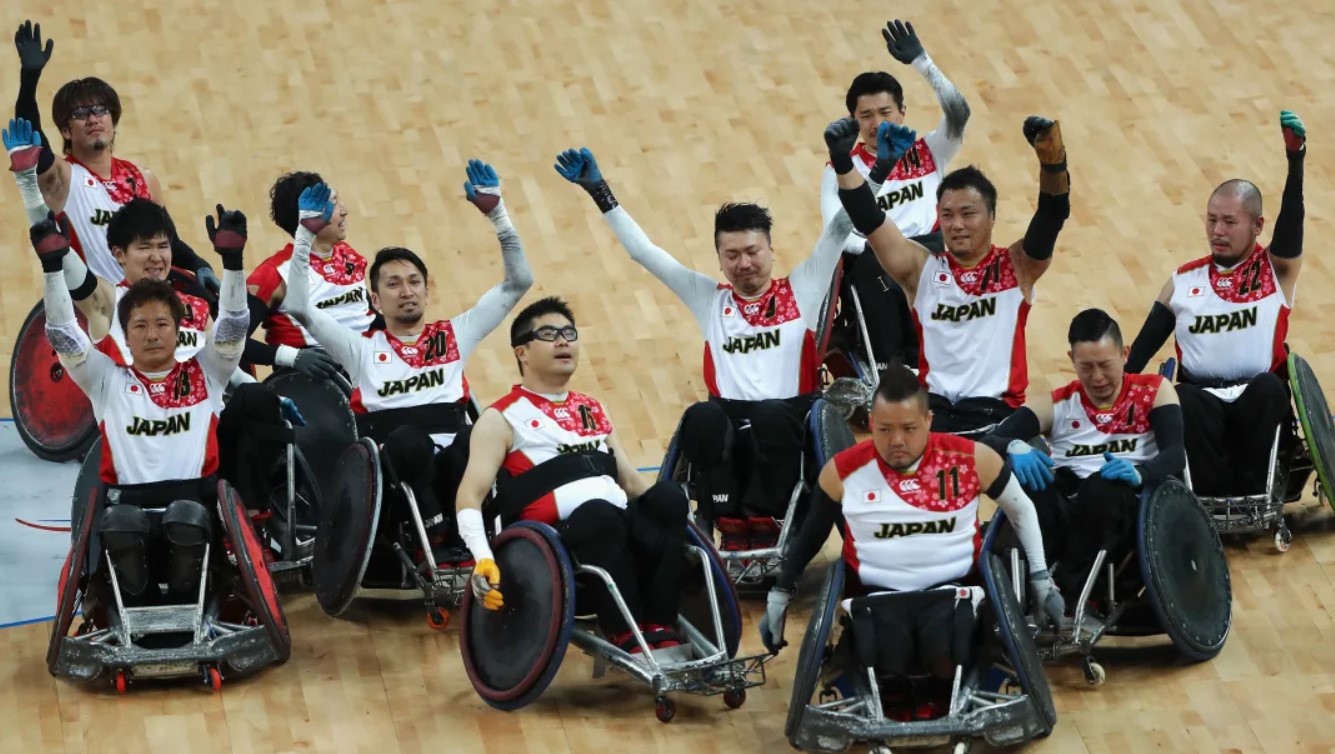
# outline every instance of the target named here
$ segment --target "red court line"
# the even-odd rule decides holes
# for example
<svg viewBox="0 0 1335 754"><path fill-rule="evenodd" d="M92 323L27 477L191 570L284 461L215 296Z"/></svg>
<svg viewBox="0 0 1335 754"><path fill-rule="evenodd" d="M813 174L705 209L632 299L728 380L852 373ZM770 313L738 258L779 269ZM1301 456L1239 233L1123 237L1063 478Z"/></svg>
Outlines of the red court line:
<svg viewBox="0 0 1335 754"><path fill-rule="evenodd" d="M71 526L50 526L27 521L23 519L15 518L14 520L21 525L27 526L34 529L53 532L72 532Z"/></svg>

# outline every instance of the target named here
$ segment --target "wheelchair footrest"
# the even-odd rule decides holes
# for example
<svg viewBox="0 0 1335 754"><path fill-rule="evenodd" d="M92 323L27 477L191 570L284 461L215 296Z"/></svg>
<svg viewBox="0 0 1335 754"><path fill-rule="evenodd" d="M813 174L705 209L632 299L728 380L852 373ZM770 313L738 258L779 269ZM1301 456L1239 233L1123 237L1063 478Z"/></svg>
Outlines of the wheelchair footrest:
<svg viewBox="0 0 1335 754"><path fill-rule="evenodd" d="M138 637L153 634L188 632L194 633L197 613L197 605L178 605L129 608L125 608L126 629L131 636Z"/></svg>
<svg viewBox="0 0 1335 754"><path fill-rule="evenodd" d="M668 667L664 669L660 693L679 691L696 695L710 696L741 689L762 686L766 679L764 665L770 655L766 653L753 656L722 661L705 665L692 663L680 668Z"/></svg>

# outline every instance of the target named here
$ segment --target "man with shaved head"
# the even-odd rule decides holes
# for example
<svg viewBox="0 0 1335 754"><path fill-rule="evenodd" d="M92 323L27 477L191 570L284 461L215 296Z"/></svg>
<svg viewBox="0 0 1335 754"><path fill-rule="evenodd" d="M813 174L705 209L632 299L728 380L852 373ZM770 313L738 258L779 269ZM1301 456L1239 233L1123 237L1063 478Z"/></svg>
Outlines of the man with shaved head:
<svg viewBox="0 0 1335 754"><path fill-rule="evenodd" d="M1277 427L1288 427L1289 401L1286 383L1280 376L1288 358L1285 340L1302 262L1304 209L1302 192L1305 127L1296 114L1282 110L1280 120L1288 161L1288 176L1269 248L1258 244L1265 223L1261 191L1249 180L1233 179L1218 185L1207 202L1205 229L1212 254L1180 266L1161 291L1131 349L1125 371L1137 374L1173 333L1180 363L1178 391L1185 421L1185 443L1194 491L1207 497L1265 493L1270 451Z"/></svg>

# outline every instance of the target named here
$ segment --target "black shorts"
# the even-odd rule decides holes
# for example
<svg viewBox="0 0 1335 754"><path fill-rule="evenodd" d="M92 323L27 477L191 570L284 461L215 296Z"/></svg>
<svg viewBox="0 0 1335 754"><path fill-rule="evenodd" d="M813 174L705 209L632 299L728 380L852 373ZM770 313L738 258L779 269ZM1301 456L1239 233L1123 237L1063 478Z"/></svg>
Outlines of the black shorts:
<svg viewBox="0 0 1335 754"><path fill-rule="evenodd" d="M933 666L966 664L969 657L976 612L968 591L959 599L962 590L943 588L925 591L894 593L855 598L850 606L855 651L860 667L874 667L878 676L896 676L928 672Z"/></svg>

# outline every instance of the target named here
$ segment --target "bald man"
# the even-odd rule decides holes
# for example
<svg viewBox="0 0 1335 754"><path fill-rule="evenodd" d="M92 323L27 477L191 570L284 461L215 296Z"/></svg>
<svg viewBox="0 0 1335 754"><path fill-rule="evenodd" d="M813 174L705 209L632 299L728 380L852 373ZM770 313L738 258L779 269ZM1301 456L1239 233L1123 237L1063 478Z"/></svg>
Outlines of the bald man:
<svg viewBox="0 0 1335 754"><path fill-rule="evenodd" d="M1161 291L1131 349L1125 371L1140 373L1171 334L1175 335L1179 366L1177 388L1184 416L1186 449L1194 492L1210 497L1264 494L1275 428L1289 426L1289 396L1283 374L1287 357L1285 340L1302 262L1304 209L1302 189L1306 129L1296 114L1282 110L1280 120L1289 171L1269 248L1263 248L1258 241L1265 223L1261 192L1250 180L1228 180L1216 188L1207 202L1205 228L1211 254L1179 267Z"/></svg>

